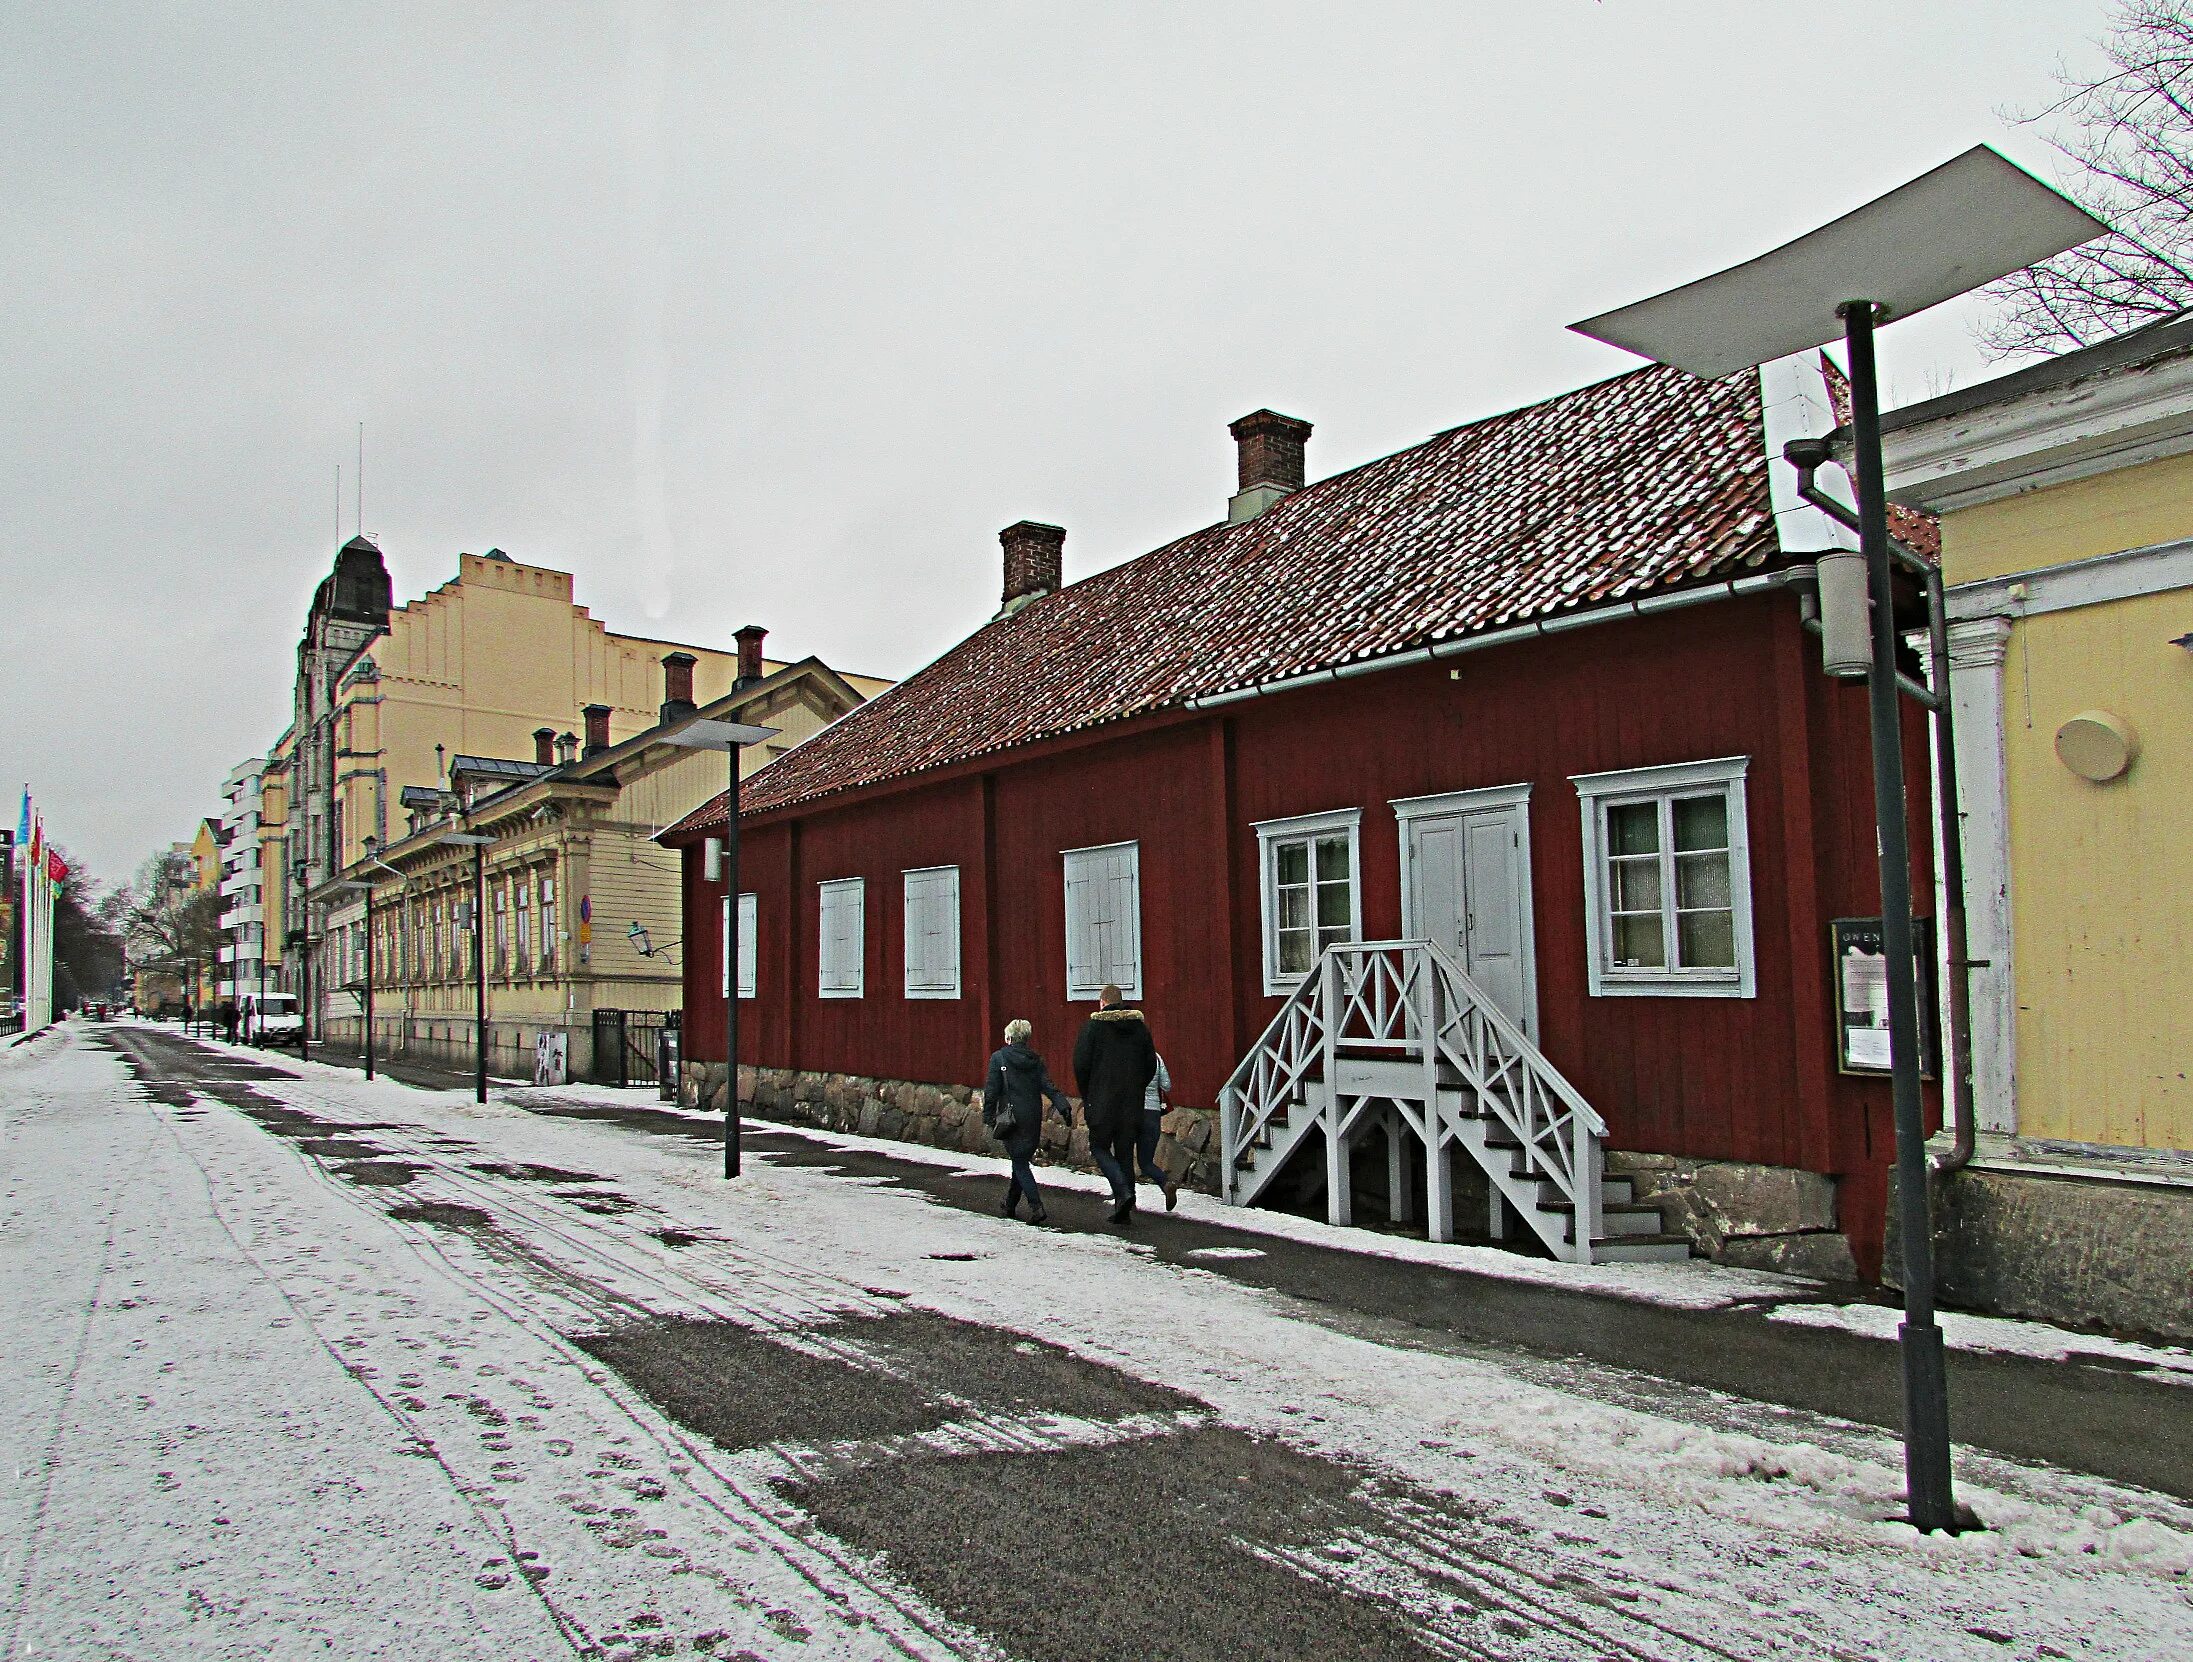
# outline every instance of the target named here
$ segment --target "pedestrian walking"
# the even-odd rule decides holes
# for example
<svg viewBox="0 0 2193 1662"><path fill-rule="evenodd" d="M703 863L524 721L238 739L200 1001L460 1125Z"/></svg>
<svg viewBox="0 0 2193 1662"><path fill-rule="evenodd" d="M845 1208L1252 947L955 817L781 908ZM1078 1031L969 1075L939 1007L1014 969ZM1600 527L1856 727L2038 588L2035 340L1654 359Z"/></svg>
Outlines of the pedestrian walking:
<svg viewBox="0 0 2193 1662"><path fill-rule="evenodd" d="M1101 991L1099 1008L1087 1021L1076 1043L1074 1064L1092 1156L1113 1191L1115 1205L1107 1220L1116 1226L1132 1223L1135 1206L1133 1169L1146 1091L1156 1071L1157 1052L1141 1011L1123 1007L1120 988L1108 983Z"/></svg>
<svg viewBox="0 0 2193 1662"><path fill-rule="evenodd" d="M1177 1207L1177 1183L1158 1162L1157 1153L1162 1139L1166 1100L1171 1088L1171 1079L1162 1054L1155 1052L1155 1071L1145 1090L1140 1119L1136 1156L1141 1176L1159 1186L1164 1196L1167 1211Z"/></svg>
<svg viewBox="0 0 2193 1662"><path fill-rule="evenodd" d="M225 1040L230 1043L235 1043L238 1035L239 1013L237 1004L231 999L224 999L219 1006L219 1017Z"/></svg>
<svg viewBox="0 0 2193 1662"><path fill-rule="evenodd" d="M1070 1120L1068 1098L1052 1080L1043 1057L1031 1047L1032 1023L1016 1018L1003 1029L1004 1046L990 1057L983 1098L983 1123L1004 1146L1011 1162L1011 1175L1000 1210L1002 1217L1016 1217L1022 1198L1028 1200L1030 1223L1042 1225L1048 1216L1032 1171L1031 1159L1039 1143L1046 1102L1064 1119Z"/></svg>

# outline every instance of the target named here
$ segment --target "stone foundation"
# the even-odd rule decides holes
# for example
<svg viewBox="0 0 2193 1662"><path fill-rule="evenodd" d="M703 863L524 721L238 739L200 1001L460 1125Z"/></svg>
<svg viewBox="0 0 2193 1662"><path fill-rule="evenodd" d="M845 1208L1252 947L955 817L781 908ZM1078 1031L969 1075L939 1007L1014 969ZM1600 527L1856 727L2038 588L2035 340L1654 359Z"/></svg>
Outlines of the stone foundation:
<svg viewBox="0 0 2193 1662"><path fill-rule="evenodd" d="M2193 1158L1983 1135L1974 1163L1938 1184L1933 1213L1937 1297L1945 1305L2069 1326L2185 1342L2193 1339L2193 1280L2186 1272L2184 1242L2193 1235ZM1885 1281L1903 1285L1895 1192L1892 1179Z"/></svg>
<svg viewBox="0 0 2193 1662"><path fill-rule="evenodd" d="M1659 1206L1665 1232L1687 1235L1700 1255L1721 1263L1837 1281L1861 1279L1838 1220L1834 1179L1792 1168L1609 1150L1604 1157L1608 1176L1629 1176L1638 1201Z"/></svg>
<svg viewBox="0 0 2193 1662"><path fill-rule="evenodd" d="M999 1147L982 1126L982 1092L962 1085L949 1086L742 1065L738 1073L741 1105L756 1117L970 1153L997 1154ZM1175 1106L1166 1115L1158 1160L1184 1187L1216 1194L1218 1181L1216 1110ZM1095 1171L1077 1101L1072 1132L1047 1112L1037 1162ZM681 1064L680 1100L685 1106L724 1110L724 1065L687 1061Z"/></svg>

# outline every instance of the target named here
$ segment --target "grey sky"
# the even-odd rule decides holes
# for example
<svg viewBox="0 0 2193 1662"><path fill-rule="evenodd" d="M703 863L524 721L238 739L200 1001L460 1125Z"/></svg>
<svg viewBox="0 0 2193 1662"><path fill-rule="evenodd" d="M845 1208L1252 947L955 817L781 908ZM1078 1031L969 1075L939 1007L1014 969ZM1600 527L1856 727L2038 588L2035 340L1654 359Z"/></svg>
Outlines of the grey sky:
<svg viewBox="0 0 2193 1662"><path fill-rule="evenodd" d="M1313 477L1627 366L1563 324L1757 252L1984 139L2047 174L2046 147L1995 112L2046 102L2056 61L2092 66L2102 0L1726 0L1385 0L1041 4L73 5L4 0L0 62L0 375L0 782L30 781L57 836L110 882L214 808L221 775L280 733L303 610L332 553L338 463L349 535L356 422L367 423L364 518L408 599L487 546L576 572L579 598L612 627L721 644L746 620L770 627L772 650L894 676L926 662L995 608L999 527L1025 516L1065 524L1070 579L1216 519L1233 484L1226 421L1264 404L1314 421ZM1883 337L1891 392L1904 400L1988 373L1950 308Z"/></svg>

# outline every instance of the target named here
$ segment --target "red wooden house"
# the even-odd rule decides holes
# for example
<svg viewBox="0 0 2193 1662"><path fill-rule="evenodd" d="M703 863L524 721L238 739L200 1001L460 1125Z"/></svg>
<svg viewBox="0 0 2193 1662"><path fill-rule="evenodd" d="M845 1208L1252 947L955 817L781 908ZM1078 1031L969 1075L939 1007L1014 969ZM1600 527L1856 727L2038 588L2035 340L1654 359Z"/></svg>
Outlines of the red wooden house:
<svg viewBox="0 0 2193 1662"><path fill-rule="evenodd" d="M1823 388L1783 366L1713 384L1653 367L1453 430L1347 473L1304 484L1306 424L1264 410L1235 423L1240 487L1223 521L1072 586L1059 586L1062 530L1024 522L1005 531L1005 606L927 668L772 763L747 784L742 817L742 1059L759 1109L977 1146L965 1100L1007 1020L1025 1016L1060 1059L1103 981L1116 981L1147 1011L1185 1111L1172 1122L1204 1181L1239 1199L1316 1193L1343 1219L1354 1200L1445 1234L1457 1203L1492 1229L1529 1223L1556 1253L1619 1256L1624 1240L1795 1267L1878 1269L1891 1138L1887 1082L1839 1071L1829 920L1878 912L1864 691L1825 679L1804 619L1822 524L1769 477L1769 429L1825 415ZM700 845L723 827L720 799L663 835L684 851L688 1088L721 1061L723 886L708 882ZM1923 732L1910 736L1912 802L1925 804Z"/></svg>

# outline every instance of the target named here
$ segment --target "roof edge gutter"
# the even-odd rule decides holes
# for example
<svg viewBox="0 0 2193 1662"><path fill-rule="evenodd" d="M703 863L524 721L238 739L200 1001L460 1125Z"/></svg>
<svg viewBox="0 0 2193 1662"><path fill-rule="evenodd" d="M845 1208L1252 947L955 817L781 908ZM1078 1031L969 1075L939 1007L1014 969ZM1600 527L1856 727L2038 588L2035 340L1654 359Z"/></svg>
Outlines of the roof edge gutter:
<svg viewBox="0 0 2193 1662"><path fill-rule="evenodd" d="M1326 669L1187 699L1182 708L1202 711L1299 690L1323 683L1391 670L1581 628L1813 583L1813 565L1807 562L1748 577L1726 579L1700 587L1624 601L1363 660L1333 669Z"/></svg>

